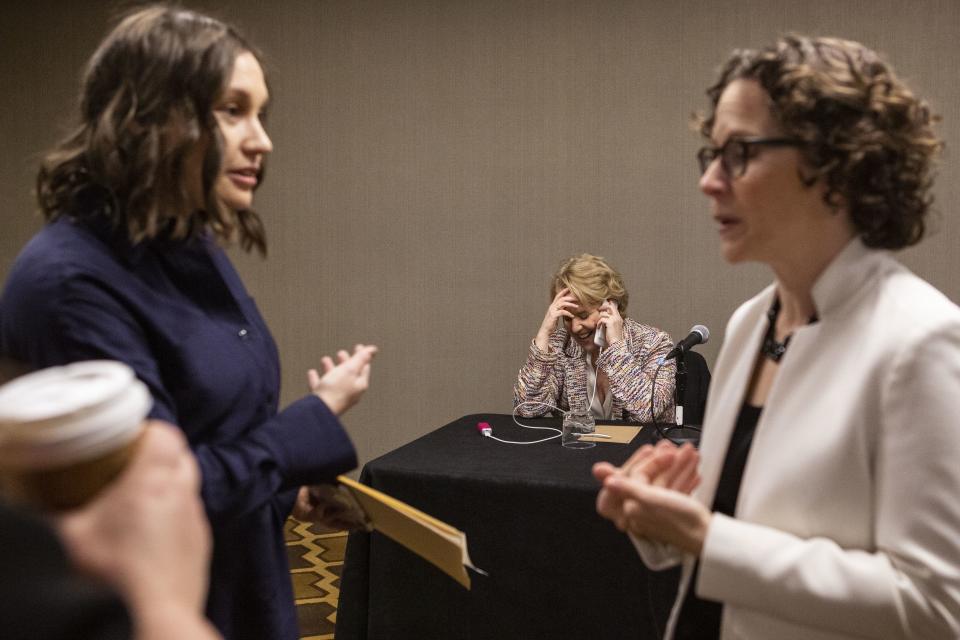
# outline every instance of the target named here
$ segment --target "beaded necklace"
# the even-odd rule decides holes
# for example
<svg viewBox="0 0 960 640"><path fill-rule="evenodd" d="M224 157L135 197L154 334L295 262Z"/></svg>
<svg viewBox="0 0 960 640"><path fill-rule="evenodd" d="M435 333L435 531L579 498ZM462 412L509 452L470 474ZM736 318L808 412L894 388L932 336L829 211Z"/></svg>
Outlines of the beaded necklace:
<svg viewBox="0 0 960 640"><path fill-rule="evenodd" d="M761 347L761 353L767 358L776 363L779 363L786 351L793 333L788 334L782 342L777 340L775 336L775 330L776 320L779 314L781 308L781 304L778 296L776 296L771 307L767 312L768 324L768 329ZM815 313L809 318L809 323L816 322L818 318Z"/></svg>

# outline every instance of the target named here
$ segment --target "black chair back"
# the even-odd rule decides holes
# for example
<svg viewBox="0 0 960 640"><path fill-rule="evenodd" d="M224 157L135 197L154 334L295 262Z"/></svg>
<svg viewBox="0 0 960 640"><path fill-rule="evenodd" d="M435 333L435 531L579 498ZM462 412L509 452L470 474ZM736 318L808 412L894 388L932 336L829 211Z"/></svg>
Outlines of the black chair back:
<svg viewBox="0 0 960 640"><path fill-rule="evenodd" d="M686 380L686 387L683 399L684 414L683 419L683 424L697 426L702 425L704 417L711 375L706 361L702 355L695 351L688 351L683 355L687 373Z"/></svg>

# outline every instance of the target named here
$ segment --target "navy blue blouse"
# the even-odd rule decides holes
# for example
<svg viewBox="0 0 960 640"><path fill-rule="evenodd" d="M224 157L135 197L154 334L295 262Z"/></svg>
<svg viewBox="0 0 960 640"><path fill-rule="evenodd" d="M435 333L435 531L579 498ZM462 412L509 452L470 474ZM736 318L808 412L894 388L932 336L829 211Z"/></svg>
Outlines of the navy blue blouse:
<svg viewBox="0 0 960 640"><path fill-rule="evenodd" d="M282 528L300 485L328 481L357 465L354 448L335 415L312 394L277 412L280 377L277 348L259 312L223 251L208 239L189 243L155 242L132 245L105 225L62 219L47 225L30 241L14 263L0 303L0 353L38 368L89 359L115 359L129 364L154 395L153 415L183 428L202 469L202 495L215 537L207 615L227 638L292 639L299 636Z"/></svg>

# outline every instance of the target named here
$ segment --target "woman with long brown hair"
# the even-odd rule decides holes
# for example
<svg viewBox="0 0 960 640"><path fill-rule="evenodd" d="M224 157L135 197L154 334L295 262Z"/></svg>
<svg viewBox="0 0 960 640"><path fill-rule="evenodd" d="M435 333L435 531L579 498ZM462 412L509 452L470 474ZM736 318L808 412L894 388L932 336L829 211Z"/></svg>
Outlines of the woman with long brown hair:
<svg viewBox="0 0 960 640"><path fill-rule="evenodd" d="M327 515L323 501L307 486L327 482L356 465L355 451L338 419L365 391L375 347L362 345L322 360L324 373L306 372L311 393L278 412L280 375L277 350L266 324L219 244L235 242L245 249L267 250L264 229L251 204L273 145L263 126L270 96L259 54L230 26L192 11L160 6L136 10L111 31L90 59L83 79L79 124L72 134L45 158L37 182L38 199L47 223L16 259L0 303L0 352L37 368L88 359L111 359L128 363L153 394L152 416L181 426L201 467L201 494L212 526L214 542L207 612L226 638L297 638L298 632L282 527L289 513L306 519Z"/></svg>

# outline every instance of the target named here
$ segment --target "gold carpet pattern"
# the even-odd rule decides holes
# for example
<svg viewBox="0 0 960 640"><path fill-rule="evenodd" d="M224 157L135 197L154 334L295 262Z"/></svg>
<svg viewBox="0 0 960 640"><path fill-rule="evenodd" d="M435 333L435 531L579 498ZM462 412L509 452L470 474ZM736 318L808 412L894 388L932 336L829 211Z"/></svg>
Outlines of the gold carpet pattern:
<svg viewBox="0 0 960 640"><path fill-rule="evenodd" d="M301 640L333 640L339 594L340 579L347 539L347 532L317 533L312 530L310 523L302 523L291 518L285 523L285 536L300 630Z"/></svg>

